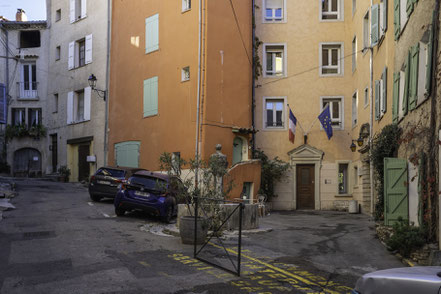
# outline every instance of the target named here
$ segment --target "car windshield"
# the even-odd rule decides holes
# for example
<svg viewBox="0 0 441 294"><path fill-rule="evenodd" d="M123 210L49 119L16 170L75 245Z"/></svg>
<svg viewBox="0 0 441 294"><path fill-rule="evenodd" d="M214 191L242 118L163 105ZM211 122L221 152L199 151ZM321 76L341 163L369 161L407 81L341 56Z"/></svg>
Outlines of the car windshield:
<svg viewBox="0 0 441 294"><path fill-rule="evenodd" d="M106 176L108 176L118 178L122 178L125 176L125 172L124 170L120 170L114 169L102 168L104 169L100 169L97 173L97 175Z"/></svg>
<svg viewBox="0 0 441 294"><path fill-rule="evenodd" d="M131 177L129 184L135 186L141 186L145 188L146 189L156 191L163 191L166 189L167 183L165 180L158 178L154 177L139 176L135 176Z"/></svg>

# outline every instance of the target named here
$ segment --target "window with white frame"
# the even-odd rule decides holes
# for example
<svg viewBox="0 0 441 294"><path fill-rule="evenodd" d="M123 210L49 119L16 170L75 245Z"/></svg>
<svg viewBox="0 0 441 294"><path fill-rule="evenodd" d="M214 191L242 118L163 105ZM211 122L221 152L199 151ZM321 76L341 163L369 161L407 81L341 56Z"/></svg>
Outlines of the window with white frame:
<svg viewBox="0 0 441 294"><path fill-rule="evenodd" d="M264 10L263 8L264 17L263 15L264 22L280 22L284 21L285 7L286 0L263 0Z"/></svg>
<svg viewBox="0 0 441 294"><path fill-rule="evenodd" d="M284 76L286 72L285 69L285 52L286 48L285 45L263 45L264 52L264 56L265 56L264 60L265 76L272 77L277 77Z"/></svg>
<svg viewBox="0 0 441 294"><path fill-rule="evenodd" d="M77 91L72 91L68 93L67 102L67 124L77 123L90 120L91 104L91 90L90 86L85 88Z"/></svg>
<svg viewBox="0 0 441 294"><path fill-rule="evenodd" d="M399 13L400 17L399 19L400 27L401 31L403 31L406 25L408 20L407 7L407 2L409 2L409 0L396 0L399 1L400 9Z"/></svg>
<svg viewBox="0 0 441 294"><path fill-rule="evenodd" d="M40 108L29 108L28 111L28 124L29 128L42 124L42 117L41 119L42 113L42 109Z"/></svg>
<svg viewBox="0 0 441 294"><path fill-rule="evenodd" d="M339 163L338 166L338 194L348 194L348 168L349 164L347 163Z"/></svg>
<svg viewBox="0 0 441 294"><path fill-rule="evenodd" d="M321 2L320 7L320 19L325 21L332 20L342 20L343 18L343 1L341 0L318 0Z"/></svg>
<svg viewBox="0 0 441 294"><path fill-rule="evenodd" d="M322 97L321 110L321 111L329 104L330 106L331 122L333 129L339 130L343 129L343 98L341 97Z"/></svg>
<svg viewBox="0 0 441 294"><path fill-rule="evenodd" d="M92 56L93 58L92 50L92 46L93 42L92 37L92 33L84 38L69 43L68 52L68 70L80 67L92 63Z"/></svg>
<svg viewBox="0 0 441 294"><path fill-rule="evenodd" d="M358 121L358 93L357 91L353 94L352 99L352 127L356 126Z"/></svg>
<svg viewBox="0 0 441 294"><path fill-rule="evenodd" d="M183 12L187 11L191 9L191 0L182 0L182 12Z"/></svg>
<svg viewBox="0 0 441 294"><path fill-rule="evenodd" d="M264 101L265 112L264 115L264 127L269 129L274 128L284 128L285 114L285 103L283 98L265 98Z"/></svg>
<svg viewBox="0 0 441 294"><path fill-rule="evenodd" d="M388 9L387 4L389 2L382 0L381 0L379 8L380 9L379 16L379 37L382 38L384 37L387 30Z"/></svg>
<svg viewBox="0 0 441 294"><path fill-rule="evenodd" d="M77 21L86 17L87 16L86 11L87 13L87 0L70 0L70 23L73 23Z"/></svg>
<svg viewBox="0 0 441 294"><path fill-rule="evenodd" d="M321 64L320 71L320 75L343 75L343 57L342 59L343 54L342 43L325 43L320 45Z"/></svg>
<svg viewBox="0 0 441 294"><path fill-rule="evenodd" d="M20 125L26 125L25 110L24 108L13 108L11 109L12 117L12 124L17 126Z"/></svg>
<svg viewBox="0 0 441 294"><path fill-rule="evenodd" d="M77 91L75 92L74 101L74 117L77 119L74 119L78 122L84 121L84 90L80 90L82 91Z"/></svg>
<svg viewBox="0 0 441 294"><path fill-rule="evenodd" d="M356 69L357 53L357 40L355 35L352 42L352 71L354 72Z"/></svg>
<svg viewBox="0 0 441 294"><path fill-rule="evenodd" d="M404 94L406 75L405 68L403 65L404 69L405 70L401 70L400 73L399 87L398 102L399 100L398 107L398 118L400 119L404 117ZM407 100L406 102L406 109L407 107Z"/></svg>
<svg viewBox="0 0 441 294"><path fill-rule="evenodd" d="M364 107L367 107L369 104L369 89L367 86L364 90Z"/></svg>
<svg viewBox="0 0 441 294"><path fill-rule="evenodd" d="M38 85L37 81L37 77L36 62L28 62L21 64L21 80L19 83L19 95L18 95L20 99L34 99L38 98L37 85Z"/></svg>
<svg viewBox="0 0 441 294"><path fill-rule="evenodd" d="M430 44L423 39L419 44L418 68L417 85L417 105L418 105L425 101L429 96L427 93L431 90L427 88L428 86L427 79L431 79L431 76L427 76L428 74L427 70L429 62L432 62L432 56L429 56L429 48Z"/></svg>
<svg viewBox="0 0 441 294"><path fill-rule="evenodd" d="M182 67L181 74L181 81L189 81L190 79L190 67L188 66L183 68Z"/></svg>
<svg viewBox="0 0 441 294"><path fill-rule="evenodd" d="M386 112L387 108L387 68L385 67L381 76L380 80L375 81L375 119L377 120L381 119Z"/></svg>
<svg viewBox="0 0 441 294"><path fill-rule="evenodd" d="M369 10L368 10L365 15L363 19L363 49L365 48L369 48L370 46L370 31L369 33L370 27L369 14Z"/></svg>

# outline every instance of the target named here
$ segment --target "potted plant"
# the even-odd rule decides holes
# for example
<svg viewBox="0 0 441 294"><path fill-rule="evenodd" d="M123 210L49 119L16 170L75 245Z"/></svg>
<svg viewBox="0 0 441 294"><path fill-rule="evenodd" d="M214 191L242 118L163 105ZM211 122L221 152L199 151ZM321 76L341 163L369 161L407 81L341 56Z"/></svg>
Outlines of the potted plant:
<svg viewBox="0 0 441 294"><path fill-rule="evenodd" d="M67 182L69 181L69 177L71 174L71 173L70 169L66 166L60 166L58 170L58 172L60 175L60 180L63 182Z"/></svg>

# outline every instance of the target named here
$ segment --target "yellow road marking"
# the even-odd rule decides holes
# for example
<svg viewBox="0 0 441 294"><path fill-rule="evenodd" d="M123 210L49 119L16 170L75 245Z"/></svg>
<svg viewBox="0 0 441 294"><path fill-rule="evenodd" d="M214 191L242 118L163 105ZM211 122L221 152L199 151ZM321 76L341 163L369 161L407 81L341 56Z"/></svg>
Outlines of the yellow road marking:
<svg viewBox="0 0 441 294"><path fill-rule="evenodd" d="M148 267L152 266L146 262L142 261L139 261L140 264L147 267Z"/></svg>

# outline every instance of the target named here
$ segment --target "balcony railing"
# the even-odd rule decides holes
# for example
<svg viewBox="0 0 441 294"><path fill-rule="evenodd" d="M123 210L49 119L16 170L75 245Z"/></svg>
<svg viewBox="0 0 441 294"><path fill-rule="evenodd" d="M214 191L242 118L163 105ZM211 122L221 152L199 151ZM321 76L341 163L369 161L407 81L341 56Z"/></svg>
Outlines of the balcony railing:
<svg viewBox="0 0 441 294"><path fill-rule="evenodd" d="M266 125L266 127L277 127L282 128L284 127L284 123L282 121L268 122L267 120Z"/></svg>
<svg viewBox="0 0 441 294"><path fill-rule="evenodd" d="M20 99L37 99L38 97L38 92L37 90L38 82L17 82L17 98Z"/></svg>

